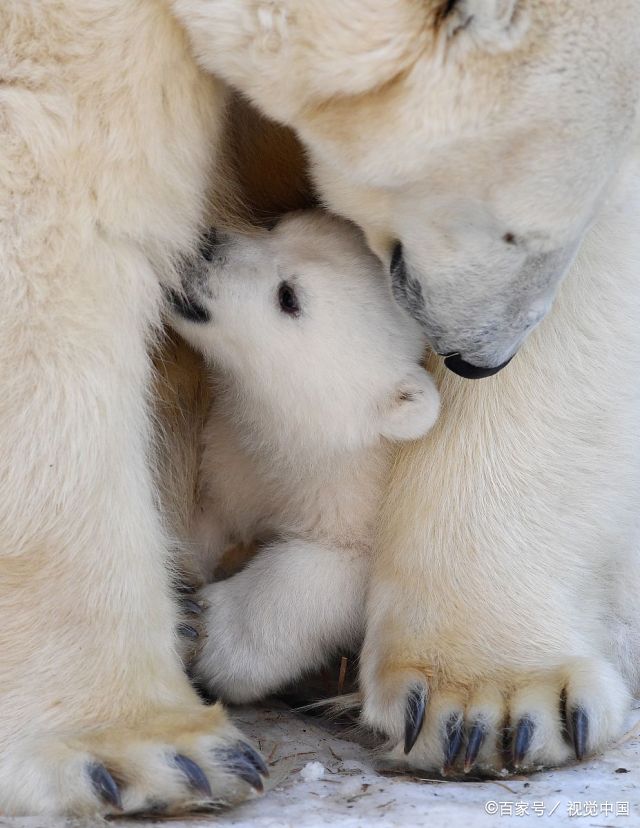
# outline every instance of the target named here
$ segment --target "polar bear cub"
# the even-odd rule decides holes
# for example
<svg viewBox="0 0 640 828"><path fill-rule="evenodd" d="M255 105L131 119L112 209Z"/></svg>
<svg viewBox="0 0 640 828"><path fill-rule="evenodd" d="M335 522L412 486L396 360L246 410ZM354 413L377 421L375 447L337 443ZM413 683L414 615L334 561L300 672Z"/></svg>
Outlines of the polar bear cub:
<svg viewBox="0 0 640 828"><path fill-rule="evenodd" d="M193 533L202 553L203 574L209 578L225 549L234 544L260 544L260 551L241 573L203 588L207 637L194 666L197 677L209 690L232 702L258 699L318 665L336 648L356 645L364 633L364 610L375 521L383 486L394 455L394 442L418 439L435 424L440 399L432 378L421 365L426 343L418 325L394 302L385 272L354 226L316 210L287 215L272 231L253 235L211 234L199 260L188 263L183 280L184 295L173 300L173 326L204 356L213 371L214 401L205 426L199 500Z"/></svg>

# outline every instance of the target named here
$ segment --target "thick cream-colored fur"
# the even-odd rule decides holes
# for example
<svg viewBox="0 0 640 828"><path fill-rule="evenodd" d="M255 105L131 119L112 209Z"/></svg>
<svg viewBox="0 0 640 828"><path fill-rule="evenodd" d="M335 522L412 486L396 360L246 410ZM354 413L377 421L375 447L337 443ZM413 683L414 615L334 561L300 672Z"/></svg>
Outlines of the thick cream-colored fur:
<svg viewBox="0 0 640 828"><path fill-rule="evenodd" d="M219 234L214 248L190 264L183 276L185 294L200 310L196 318L180 303L172 316L174 326L212 364L213 404L204 429L200 487L193 535L200 548L203 577L208 581L228 545L261 543L263 548L240 574L204 588L206 638L193 669L200 682L223 699L238 702L263 697L311 669L317 669L338 648L358 647L364 633L364 608L370 570L375 521L394 454L393 441L412 440L426 434L438 415L438 395L432 379L420 364L425 352L422 330L394 301L383 269L355 227L317 210L288 215L271 231L252 235ZM287 313L278 302L283 286L299 304L296 313Z"/></svg>
<svg viewBox="0 0 640 828"><path fill-rule="evenodd" d="M95 769L101 764L119 787L122 807L129 811L159 806L177 812L207 798L228 802L245 797L249 789L235 767L238 735L219 707L203 708L183 673L175 641L178 612L171 595L168 537L159 516L154 487L148 395L152 373L148 352L158 326L161 295L158 276L170 281L174 259L192 250L201 229L224 102L219 87L193 63L185 36L163 1L78 0L6 1L0 4L0 386L0 762L0 811L4 814L105 813L118 811L115 795ZM193 786L174 758L181 753L198 762L210 781L211 796Z"/></svg>
<svg viewBox="0 0 640 828"><path fill-rule="evenodd" d="M363 226L371 245L391 267L396 295L420 320L436 352L457 352L470 364L494 369L520 349L512 364L496 377L475 384L442 375L443 417L427 439L402 451L383 513L362 664L365 719L397 742L403 734L407 694L415 686L429 689L426 720L407 761L427 769L443 767L448 720L484 723L485 738L479 761L489 768L499 766L497 729L527 716L534 723L531 743L522 764L563 762L572 752L561 733L560 700L564 696L569 716L580 707L589 720L586 750L599 750L621 732L630 694L638 689L640 656L638 499L640 494L640 337L638 113L640 86L640 3L636 0L573 0L563 4L536 0L394 0L385 4L370 0L280 0L175 0L201 62L242 90L269 114L294 126L308 147L316 186L332 208Z"/></svg>

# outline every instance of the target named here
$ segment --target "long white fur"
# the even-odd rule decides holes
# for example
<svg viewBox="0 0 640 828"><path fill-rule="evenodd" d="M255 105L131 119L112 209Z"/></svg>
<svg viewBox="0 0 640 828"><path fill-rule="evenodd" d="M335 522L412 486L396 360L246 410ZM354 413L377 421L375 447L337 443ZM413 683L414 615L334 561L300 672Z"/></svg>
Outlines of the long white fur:
<svg viewBox="0 0 640 828"><path fill-rule="evenodd" d="M418 325L395 304L380 262L367 249L356 228L319 211L287 216L272 232L250 237L223 235L211 263L203 259L188 270L186 292L210 313L210 321L192 321L174 312L173 324L212 364L215 400L204 429L200 490L194 536L201 549L204 576L210 575L227 547L234 544L267 543L243 571L200 591L207 606L205 617L206 637L194 669L200 681L221 698L238 703L259 698L321 665L338 647L357 647L364 633L364 611L376 515L394 455L393 441L412 440L426 434L436 419L440 401L433 381L421 365L425 341ZM296 318L285 314L278 305L278 289L284 280L295 290L301 307Z"/></svg>
<svg viewBox="0 0 640 828"><path fill-rule="evenodd" d="M192 250L201 228L223 105L220 87L194 64L185 36L164 3L147 0L82 2L78 0L6 1L0 5L0 280L3 289L0 313L0 682L0 810L4 815L109 813L117 811L91 784L89 769L100 762L120 779L123 808L135 811L163 800L170 811L187 809L202 799L170 757L186 753L208 773L214 798L225 802L245 797L249 789L228 767L219 749L231 749L238 736L220 708L202 707L184 674L174 638L178 614L171 595L167 534L159 517L151 470L153 460L147 397L151 376L149 348L160 320L161 293L157 276L170 279L175 258Z"/></svg>

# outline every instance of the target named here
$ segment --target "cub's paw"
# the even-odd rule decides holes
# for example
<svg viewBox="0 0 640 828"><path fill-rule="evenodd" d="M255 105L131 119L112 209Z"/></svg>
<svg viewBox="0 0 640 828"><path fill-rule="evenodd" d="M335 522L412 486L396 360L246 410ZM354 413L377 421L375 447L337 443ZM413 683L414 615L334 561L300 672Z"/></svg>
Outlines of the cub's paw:
<svg viewBox="0 0 640 828"><path fill-rule="evenodd" d="M492 775L506 768L513 771L561 765L574 757L579 760L602 749L622 732L630 698L623 679L607 661L598 659L576 659L559 669L547 672L508 675L474 682L458 682L435 671L385 667L370 684L364 700L363 716L366 723L388 735L393 746L391 757L416 768L452 775L474 772Z"/></svg>
<svg viewBox="0 0 640 828"><path fill-rule="evenodd" d="M183 664L187 666L191 664L206 635L206 630L203 625L203 614L206 609L206 604L201 603L197 598L195 588L182 586L179 593L179 604L180 620L177 627L178 639L178 648Z"/></svg>
<svg viewBox="0 0 640 828"><path fill-rule="evenodd" d="M208 585L198 593L197 598L204 611L200 619L200 640L190 670L192 679L201 692L234 704L250 703L266 696L280 685L287 676L296 653L290 653L289 641L283 647L276 630L267 624L263 616L251 610L253 597L246 580L239 576L234 576L226 580Z"/></svg>
<svg viewBox="0 0 640 828"><path fill-rule="evenodd" d="M150 716L145 724L126 728L86 731L76 737L66 734L56 739L35 738L20 745L0 762L0 810L8 814L57 814L71 816L151 813L169 815L234 804L263 789L263 779L269 774L264 761L229 722L223 709L217 705L212 707L194 707L189 710L161 710Z"/></svg>

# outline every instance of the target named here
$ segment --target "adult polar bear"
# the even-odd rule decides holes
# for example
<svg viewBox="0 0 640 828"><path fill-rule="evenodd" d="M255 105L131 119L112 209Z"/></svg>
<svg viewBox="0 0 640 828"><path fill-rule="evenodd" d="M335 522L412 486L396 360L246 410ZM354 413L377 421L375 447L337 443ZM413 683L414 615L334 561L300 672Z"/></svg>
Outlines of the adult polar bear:
<svg viewBox="0 0 640 828"><path fill-rule="evenodd" d="M397 739L404 729L406 692L419 715L419 688L428 677L432 686L425 727L410 757L426 767L442 762L439 718L475 688L482 735L500 717L503 689L513 716L526 711L535 725L527 759L565 758L552 727L560 687L589 714L586 749L597 748L618 731L633 677L636 584L637 412L637 281L630 265L638 260L635 137L637 4L629 1L552 4L523 0L512 27L507 19L512 3L344 0L259 3L248 0L93 0L4 0L0 5L0 256L3 290L0 324L1 417L0 566L0 808L4 813L111 812L163 803L174 812L211 797L233 802L259 783L259 763L217 708L202 708L182 675L172 636L177 616L165 567L169 544L156 509L150 470L147 345L160 315L159 271L166 277L175 258L192 249L202 225L221 105L216 85L197 69L171 10L179 12L204 60L281 119L295 123L314 153L317 180L334 206L363 223L375 248L386 254L391 238L403 240L406 264L395 256L400 293L407 266L418 271L431 307L439 310L443 348L457 350L456 335L485 330L482 366L505 355L498 331L509 331L525 299L513 301L512 272L486 238L497 228L506 245L577 244L584 234L583 249L551 318L508 371L482 386L444 379L445 417L434 437L405 456L389 499L364 661L366 715ZM426 275L447 283L447 302L437 302ZM455 253L456 271L440 272L438 253ZM410 743L420 723L417 715L407 729ZM435 218L450 225L434 238ZM490 272L469 274L490 259Z"/></svg>
<svg viewBox="0 0 640 828"><path fill-rule="evenodd" d="M466 735L465 765L500 766L498 730L508 721L513 726L513 764L555 763L599 749L621 732L630 694L639 687L640 651L638 497L640 493L640 237L639 99L640 91L640 3L636 0L572 0L561 4L540 0L351 0L259 2L255 0L177 0L174 6L185 23L202 64L241 89L270 115L294 126L309 149L315 183L330 205L365 228L372 248L389 261L396 296L422 322L435 348L454 371L468 377L496 373L549 311L557 286L570 270L552 311L508 369L481 384L463 381L439 369L444 408L440 424L423 442L403 452L385 506L361 669L365 719L403 745L411 764L435 769L453 765ZM565 723L574 746L562 737Z"/></svg>
<svg viewBox="0 0 640 828"><path fill-rule="evenodd" d="M0 316L0 545L0 813L115 813L160 806L177 812L204 800L235 801L261 785L262 761L227 721L222 708L203 706L185 676L173 637L177 619L167 563L170 545L159 516L151 478L150 423L146 397L151 377L148 349L162 307L158 273L168 278L175 258L193 251L205 221L204 212L223 104L217 85L194 62L183 29L159 0L1 0L0 5L0 271L3 289Z"/></svg>

